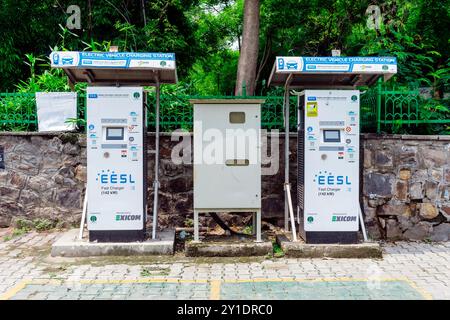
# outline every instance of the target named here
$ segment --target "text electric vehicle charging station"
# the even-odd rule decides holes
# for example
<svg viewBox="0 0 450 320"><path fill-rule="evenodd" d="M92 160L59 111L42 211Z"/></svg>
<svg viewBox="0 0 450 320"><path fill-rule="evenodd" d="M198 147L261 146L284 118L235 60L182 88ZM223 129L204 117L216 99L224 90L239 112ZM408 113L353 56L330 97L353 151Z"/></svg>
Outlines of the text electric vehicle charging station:
<svg viewBox="0 0 450 320"><path fill-rule="evenodd" d="M107 242L127 242L144 240L147 208L147 161L145 92L141 86L156 86L156 137L153 218L153 227L152 238L156 239L156 231L158 204L159 138L159 86L163 83L177 83L175 57L174 53L80 52L53 52L50 56L52 67L63 68L72 84L79 82L88 82L86 114L87 156L87 217L90 241Z"/></svg>
<svg viewBox="0 0 450 320"><path fill-rule="evenodd" d="M285 104L284 108L285 130L285 185L289 185L289 101L291 89L304 89L298 93L297 154L298 173L297 178L297 218L302 238L308 243L357 243L360 223L365 236L359 197L359 135L360 95L358 90L354 90L357 86L372 85L382 76L387 80L397 72L396 58L388 57L277 57L269 80L269 85L285 87ZM295 231L294 214L288 210L290 204L285 196L285 230L289 231L289 221Z"/></svg>

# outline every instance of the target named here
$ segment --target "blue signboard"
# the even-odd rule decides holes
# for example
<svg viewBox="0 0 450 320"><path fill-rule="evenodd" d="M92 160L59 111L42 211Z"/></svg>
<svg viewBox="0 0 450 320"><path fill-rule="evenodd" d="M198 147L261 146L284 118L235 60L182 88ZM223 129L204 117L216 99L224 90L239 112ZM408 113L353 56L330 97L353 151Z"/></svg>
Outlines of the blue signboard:
<svg viewBox="0 0 450 320"><path fill-rule="evenodd" d="M397 73L397 59L394 57L276 57L276 73L320 73L324 72L351 73L387 73Z"/></svg>
<svg viewBox="0 0 450 320"><path fill-rule="evenodd" d="M142 69L152 68L153 69L175 69L175 53L149 53L127 52L84 52L62 51L57 52L52 52L50 56L51 66L53 67L68 68L103 68Z"/></svg>

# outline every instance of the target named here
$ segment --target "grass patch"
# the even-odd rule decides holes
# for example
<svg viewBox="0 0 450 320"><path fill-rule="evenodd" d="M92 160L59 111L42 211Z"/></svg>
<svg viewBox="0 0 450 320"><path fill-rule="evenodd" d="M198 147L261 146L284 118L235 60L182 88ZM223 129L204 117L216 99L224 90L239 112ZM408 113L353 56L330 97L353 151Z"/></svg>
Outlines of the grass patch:
<svg viewBox="0 0 450 320"><path fill-rule="evenodd" d="M251 226L246 226L242 231L242 233L248 235L252 235L253 233L253 226L249 225Z"/></svg>
<svg viewBox="0 0 450 320"><path fill-rule="evenodd" d="M274 242L273 245L273 256L276 258L280 258L285 256L285 254L284 252L278 243Z"/></svg>
<svg viewBox="0 0 450 320"><path fill-rule="evenodd" d="M33 220L33 225L35 229L39 232L46 231L51 229L55 227L55 222L47 219L43 219L39 218Z"/></svg>
<svg viewBox="0 0 450 320"><path fill-rule="evenodd" d="M194 220L190 218L187 218L185 221L185 227L186 227L190 228L194 226Z"/></svg>
<svg viewBox="0 0 450 320"><path fill-rule="evenodd" d="M11 234L7 235L3 237L3 241L9 241L13 239L21 236L29 232L29 229L27 228L14 228Z"/></svg>
<svg viewBox="0 0 450 320"><path fill-rule="evenodd" d="M148 267L147 267L142 267L141 270L140 275L143 277L148 277L158 275L162 276L170 274L169 273L169 268Z"/></svg>

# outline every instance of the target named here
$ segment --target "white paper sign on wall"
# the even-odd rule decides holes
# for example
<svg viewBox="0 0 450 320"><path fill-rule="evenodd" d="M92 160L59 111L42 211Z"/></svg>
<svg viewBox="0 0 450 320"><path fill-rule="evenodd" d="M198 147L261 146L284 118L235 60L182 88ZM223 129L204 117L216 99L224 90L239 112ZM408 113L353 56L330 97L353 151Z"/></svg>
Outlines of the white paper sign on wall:
<svg viewBox="0 0 450 320"><path fill-rule="evenodd" d="M77 117L77 93L71 92L36 92L36 100L38 123L38 132L51 131L70 131L75 129L75 123L67 123L68 119Z"/></svg>

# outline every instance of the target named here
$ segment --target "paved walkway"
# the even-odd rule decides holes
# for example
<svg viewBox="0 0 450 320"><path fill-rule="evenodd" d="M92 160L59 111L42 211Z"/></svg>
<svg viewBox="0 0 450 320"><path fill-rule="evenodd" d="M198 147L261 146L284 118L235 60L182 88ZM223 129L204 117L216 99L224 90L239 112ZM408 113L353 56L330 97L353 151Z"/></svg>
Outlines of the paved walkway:
<svg viewBox="0 0 450 320"><path fill-rule="evenodd" d="M33 232L5 242L0 239L0 299L7 299L283 299L450 299L450 243L435 243L399 242L395 244L384 244L384 259L296 259L280 258L276 259L254 258L188 258L178 255L171 257L145 257L53 258L49 257L50 245L61 233L37 233Z"/></svg>

